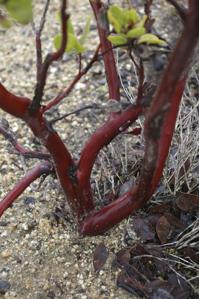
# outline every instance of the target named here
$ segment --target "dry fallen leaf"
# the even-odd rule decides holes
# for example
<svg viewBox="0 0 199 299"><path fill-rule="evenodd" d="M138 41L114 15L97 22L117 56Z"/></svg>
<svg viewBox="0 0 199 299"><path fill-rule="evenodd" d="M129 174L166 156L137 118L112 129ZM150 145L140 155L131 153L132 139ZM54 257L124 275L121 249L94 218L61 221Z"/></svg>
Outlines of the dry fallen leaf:
<svg viewBox="0 0 199 299"><path fill-rule="evenodd" d="M161 216L158 220L156 226L156 231L159 239L161 243L162 244L163 244L167 243L171 227L170 223L169 222L165 216Z"/></svg>
<svg viewBox="0 0 199 299"><path fill-rule="evenodd" d="M95 272L99 272L102 268L106 262L107 259L109 254L107 249L105 245L102 243L100 243L95 249L93 257L93 264Z"/></svg>
<svg viewBox="0 0 199 299"><path fill-rule="evenodd" d="M198 196L191 194L181 193L179 197L176 200L176 204L180 210L187 212L199 212L199 196Z"/></svg>

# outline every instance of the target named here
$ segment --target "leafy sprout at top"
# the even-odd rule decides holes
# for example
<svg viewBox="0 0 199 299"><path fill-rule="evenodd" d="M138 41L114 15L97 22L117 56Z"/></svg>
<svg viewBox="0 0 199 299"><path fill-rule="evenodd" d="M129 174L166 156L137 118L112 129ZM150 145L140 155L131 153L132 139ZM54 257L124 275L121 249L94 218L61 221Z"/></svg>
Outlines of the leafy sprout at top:
<svg viewBox="0 0 199 299"><path fill-rule="evenodd" d="M166 45L166 42L155 35L150 33L146 33L146 27L145 25L147 20L147 16L145 15L141 17L135 9L124 9L116 5L114 5L109 8L107 13L109 22L113 27L115 33L108 36L109 41L116 46L121 46L125 45L132 44L132 41L136 41L137 44L143 44L143 43L162 46Z"/></svg>

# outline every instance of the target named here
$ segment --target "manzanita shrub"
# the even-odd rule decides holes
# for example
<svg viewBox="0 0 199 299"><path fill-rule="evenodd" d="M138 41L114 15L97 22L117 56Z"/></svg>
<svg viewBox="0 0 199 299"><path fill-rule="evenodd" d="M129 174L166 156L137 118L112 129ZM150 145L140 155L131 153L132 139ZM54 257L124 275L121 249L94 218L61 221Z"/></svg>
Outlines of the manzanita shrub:
<svg viewBox="0 0 199 299"><path fill-rule="evenodd" d="M0 83L0 108L15 118L20 118L32 131L46 149L46 153L33 152L16 143L3 126L0 127L0 132L13 143L16 149L21 155L38 158L44 160L31 169L0 202L0 216L32 182L42 175L55 173L60 182L65 196L70 206L81 235L94 235L101 234L111 228L147 202L153 194L160 180L170 146L178 112L189 69L190 62L199 36L199 0L187 0L187 7L183 7L173 0L167 1L175 7L183 22L183 29L176 45L169 55L169 59L161 78L150 98L150 100L146 101L147 94L145 72L142 56L138 59L134 59L134 52L139 53L141 45L158 47L166 51L168 47L167 42L152 32L153 20L151 13L152 0L146 0L144 6L145 14L140 15L135 7L124 8L97 0L90 0L90 5L95 17L100 42L93 54L92 58L84 68L80 65L78 72L71 83L47 103L43 104L45 84L48 78L48 71L54 61L61 59L65 52L75 52L82 60L85 49L84 45L88 33L90 20L86 20L82 36L77 39L68 11L69 1L61 0L61 6L58 15L61 27L60 32L54 39L55 51L43 57L41 39L41 35L45 22L46 14L50 1L46 0L44 11L39 27L34 26L37 64L37 74L33 99L15 95ZM54 128L53 123L47 120L45 113L65 99L79 80L94 66L98 60L103 58L109 96L107 100L112 106L107 120L90 137L81 152L79 162L75 161L71 154ZM100 209L96 211L90 180L92 170L96 159L101 149L106 146L117 136L129 128L139 118L144 116L144 132L145 144L144 155L139 177L135 186L131 188L123 195ZM135 65L138 78L137 95L135 103L130 103L126 109L122 110L120 104L120 82L115 61L114 48L123 47ZM6 28L10 27L16 21L22 24L32 21L32 5L31 0L1 0L0 4L3 9L0 14L0 24ZM134 133L139 135L141 130L137 128Z"/></svg>

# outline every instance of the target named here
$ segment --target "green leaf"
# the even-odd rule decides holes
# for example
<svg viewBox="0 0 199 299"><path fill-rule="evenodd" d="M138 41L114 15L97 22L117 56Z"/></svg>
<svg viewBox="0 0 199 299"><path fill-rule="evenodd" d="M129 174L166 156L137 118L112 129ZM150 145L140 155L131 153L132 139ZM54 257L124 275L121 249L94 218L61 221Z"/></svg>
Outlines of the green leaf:
<svg viewBox="0 0 199 299"><path fill-rule="evenodd" d="M122 28L125 23L125 16L123 11L119 6L115 5L114 5L110 7L108 11L108 19L109 21L113 26L116 32L119 33L121 32Z"/></svg>
<svg viewBox="0 0 199 299"><path fill-rule="evenodd" d="M88 35L90 31L90 27L91 17L88 17L86 23L85 27L84 28L83 33L80 39L80 43L83 44L84 44Z"/></svg>
<svg viewBox="0 0 199 299"><path fill-rule="evenodd" d="M68 52L72 52L75 48L76 42L76 38L73 34L69 33L68 32L68 37L66 50L64 51Z"/></svg>
<svg viewBox="0 0 199 299"><path fill-rule="evenodd" d="M143 35L143 33L144 35L146 31L144 27L137 27L139 28L130 29L132 30L128 31L126 35L127 37L132 39L137 38Z"/></svg>
<svg viewBox="0 0 199 299"><path fill-rule="evenodd" d="M134 25L136 26L134 27L144 27L147 19L147 17L145 14L142 19Z"/></svg>
<svg viewBox="0 0 199 299"><path fill-rule="evenodd" d="M79 42L76 37L76 36L70 33L68 33L68 37L67 44L65 51L65 52L70 53L74 51L75 52L78 54L83 53L85 49L84 48ZM54 38L54 45L57 50L60 48L62 39L62 35L61 34L57 34Z"/></svg>
<svg viewBox="0 0 199 299"><path fill-rule="evenodd" d="M128 43L128 42L127 38L121 35L110 35L109 34L108 39L112 44L118 46L116 45L120 46L118 45L124 45Z"/></svg>
<svg viewBox="0 0 199 299"><path fill-rule="evenodd" d="M132 23L134 24L140 21L140 17L136 11L135 9L131 9L129 10L125 10L126 20L127 18L127 23Z"/></svg>
<svg viewBox="0 0 199 299"><path fill-rule="evenodd" d="M7 0L7 3L6 1L5 6L10 16L16 20L18 22L24 25L32 21L33 16L32 7L32 1L30 0Z"/></svg>
<svg viewBox="0 0 199 299"><path fill-rule="evenodd" d="M62 38L61 34L57 34L54 38L54 45L57 50L60 48L61 42L61 38Z"/></svg>
<svg viewBox="0 0 199 299"><path fill-rule="evenodd" d="M82 46L80 42L76 39L76 42L74 50L77 54L83 54L81 53L85 52L85 47Z"/></svg>
<svg viewBox="0 0 199 299"><path fill-rule="evenodd" d="M67 22L67 32L73 34L74 34L74 30L70 17Z"/></svg>
<svg viewBox="0 0 199 299"><path fill-rule="evenodd" d="M167 44L164 40L159 39L156 35L148 33L144 34L138 39L138 44L146 43L147 44L151 44L163 46Z"/></svg>

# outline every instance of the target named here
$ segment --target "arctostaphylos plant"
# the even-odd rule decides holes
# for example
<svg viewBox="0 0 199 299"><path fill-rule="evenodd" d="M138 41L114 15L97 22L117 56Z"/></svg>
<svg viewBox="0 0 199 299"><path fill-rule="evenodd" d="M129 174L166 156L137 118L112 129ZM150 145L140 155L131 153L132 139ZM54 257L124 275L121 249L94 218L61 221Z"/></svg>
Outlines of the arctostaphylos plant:
<svg viewBox="0 0 199 299"><path fill-rule="evenodd" d="M42 175L55 174L60 182L64 194L69 204L81 235L94 235L101 234L144 205L152 196L160 180L169 150L181 100L188 74L190 62L199 36L199 2L195 0L187 0L187 8L180 6L174 1L169 1L176 9L182 19L183 29L174 49L170 49L166 41L153 32L153 19L151 15L151 7L152 1L145 1L144 9L145 13L141 15L134 7L124 8L114 5L107 4L100 0L90 0L90 5L95 17L100 42L97 46L90 61L83 67L83 60L85 48L84 44L89 30L89 19L87 21L81 37L77 39L68 11L69 1L62 0L58 17L60 21L60 32L54 39L55 52L49 53L43 58L41 37L49 4L47 0L39 27L34 26L36 51L36 67L37 73L33 99L15 95L0 83L0 108L10 115L23 121L46 149L46 153L34 152L18 144L2 123L0 127L0 132L14 145L16 150L24 157L36 157L42 161L30 170L26 174L0 202L0 216L4 213L25 189L35 180ZM99 59L103 59L108 88L107 109L109 109L108 117L104 124L96 129L83 148L78 161L76 161L53 126L57 119L49 121L45 113L63 101L69 94L76 84L94 65ZM144 121L144 155L140 171L140 175L135 185L118 198L97 210L93 197L90 179L92 170L96 159L101 149L109 144L117 136L123 133L141 117ZM80 62L77 74L69 85L48 102L44 102L45 96L44 90L48 76L48 72L53 62L62 58L65 52L70 53L76 53ZM120 106L121 90L120 82L115 61L115 48L121 48L127 53L130 60L134 63L138 78L137 93L136 99L124 109ZM32 21L32 1L6 0L0 2L2 9L0 15L1 25L7 28L17 21L22 24ZM164 55L168 61L160 79L155 78L148 84L148 79L153 73L146 74L145 64L146 60L145 48L152 48L150 59L157 71L156 74L164 68ZM140 134L142 129L136 128L133 134ZM159 60L158 52L162 55L163 59ZM62 118L67 117L67 110Z"/></svg>

